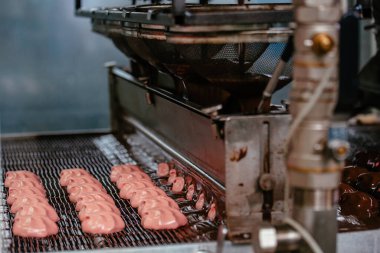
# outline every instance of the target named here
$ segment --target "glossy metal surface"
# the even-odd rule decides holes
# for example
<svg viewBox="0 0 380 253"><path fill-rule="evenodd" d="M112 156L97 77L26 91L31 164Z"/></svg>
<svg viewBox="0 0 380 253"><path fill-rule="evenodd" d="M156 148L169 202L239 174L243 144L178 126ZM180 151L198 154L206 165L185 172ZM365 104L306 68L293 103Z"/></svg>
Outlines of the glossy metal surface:
<svg viewBox="0 0 380 253"><path fill-rule="evenodd" d="M334 108L337 102L338 74L338 54L339 40L338 25L341 15L341 1L313 1L301 0L294 2L295 20L297 25L294 33L295 49L293 71L294 80L290 97L290 111L293 117L289 135L294 134L290 138L287 157L287 163L290 189L294 192L293 208L291 217L309 232L324 253L336 253L336 238L337 232L336 209L334 193L339 183L340 171L343 167L343 163L339 161L329 154L328 137L328 131L331 125ZM300 248L300 252L309 252L313 251L306 244Z"/></svg>

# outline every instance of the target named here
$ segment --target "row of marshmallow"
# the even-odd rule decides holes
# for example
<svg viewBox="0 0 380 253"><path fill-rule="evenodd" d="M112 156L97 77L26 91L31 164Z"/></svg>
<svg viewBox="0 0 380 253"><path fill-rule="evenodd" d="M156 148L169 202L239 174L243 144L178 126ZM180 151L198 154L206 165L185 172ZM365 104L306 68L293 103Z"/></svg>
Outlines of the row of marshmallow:
<svg viewBox="0 0 380 253"><path fill-rule="evenodd" d="M13 234L22 237L28 237L41 238L57 234L59 229L56 223L60 220L54 208L50 205L46 196L46 192L39 177L35 174L31 172L22 170L22 171L7 172L4 184L8 189L9 193L7 199L7 203L11 205L10 212L15 215L13 226Z"/></svg>
<svg viewBox="0 0 380 253"><path fill-rule="evenodd" d="M117 186L120 191L120 197L129 200L132 207L137 208L138 212L141 217L141 224L146 229L160 230L165 229L175 229L187 224L187 220L186 216L182 214L178 205L172 198L168 197L166 193L158 187L154 185L149 176L138 167L138 166L130 164L125 164L112 167L110 177L112 182L116 183Z"/></svg>
<svg viewBox="0 0 380 253"><path fill-rule="evenodd" d="M94 178L89 172L81 168L77 168L73 169L68 169L61 171L60 178L60 185L66 187L66 191L68 192L70 201L76 204L76 210L79 211L78 216L81 222L83 232L93 234L109 234L122 231L125 227L125 223L122 218L120 211L116 206L111 196L107 194L107 192L99 181Z"/></svg>
<svg viewBox="0 0 380 253"><path fill-rule="evenodd" d="M196 189L195 184L192 177L188 176L186 177L178 175L177 169L170 168L171 166L167 163L163 162L158 164L157 171L157 176L160 178L167 178L167 183L172 186L170 190L174 193L181 193L186 192L185 198L189 201L195 201L195 209L200 210L205 208L206 199L205 194L203 191L196 195ZM210 221L214 221L217 214L216 204L217 203L213 202L208 206L207 217Z"/></svg>
<svg viewBox="0 0 380 253"><path fill-rule="evenodd" d="M142 220L143 227L150 229L173 229L187 224L187 219L179 210L178 204L159 188L155 186L148 175L135 165L120 165L112 168L111 175L111 181L116 182L119 189L121 198L130 200L133 207L137 208ZM28 171L7 172L5 186L9 188L7 202L11 205L10 212L16 215L13 230L14 234L25 237L44 237L57 234L58 230L56 223L59 219L57 214L46 198L46 192L42 185L38 176ZM63 170L60 175L60 185L66 187L70 201L76 204L76 209L79 213L78 216L82 223L82 230L87 233L100 234L106 234L118 232L124 229L125 224L120 215L120 210L116 207L113 199L107 193L100 182L95 179L88 171L80 168ZM184 183L182 178L177 176L173 182L174 193L177 185L178 193L183 187Z"/></svg>

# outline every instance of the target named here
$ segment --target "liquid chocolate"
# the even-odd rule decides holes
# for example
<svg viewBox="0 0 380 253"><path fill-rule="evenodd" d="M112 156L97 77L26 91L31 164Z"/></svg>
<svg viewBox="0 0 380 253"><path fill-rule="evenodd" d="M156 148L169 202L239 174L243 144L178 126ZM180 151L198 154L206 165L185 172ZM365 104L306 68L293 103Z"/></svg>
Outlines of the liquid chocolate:
<svg viewBox="0 0 380 253"><path fill-rule="evenodd" d="M345 167L342 173L342 182L343 182L352 186L356 186L358 176L364 173L366 173L369 171L366 169L361 167L353 166L349 166Z"/></svg>
<svg viewBox="0 0 380 253"><path fill-rule="evenodd" d="M341 209L341 214L346 216L351 215L358 217L360 219L366 219L378 216L379 212L379 205L377 199L363 192L357 191L355 192L351 192L343 194L340 198L339 202Z"/></svg>
<svg viewBox="0 0 380 253"><path fill-rule="evenodd" d="M358 191L349 185L344 183L340 183L339 186L339 195L341 196L346 193L352 193Z"/></svg>
<svg viewBox="0 0 380 253"><path fill-rule="evenodd" d="M380 192L377 190L380 190L380 189L378 189L380 185L380 172L370 172L359 175L357 178L356 187L356 188L361 191L366 192L370 194L380 200Z"/></svg>
<svg viewBox="0 0 380 253"><path fill-rule="evenodd" d="M352 163L360 167L363 167L368 169L372 171L375 171L380 172L380 153L377 151L358 151L354 156Z"/></svg>
<svg viewBox="0 0 380 253"><path fill-rule="evenodd" d="M355 166L348 166L344 168L342 175L342 182L339 186L339 192L340 194L338 212L338 216L339 232L352 231L356 231L380 228L379 202L380 198L380 193L378 193L378 185L380 185L380 172L372 172L366 168Z"/></svg>

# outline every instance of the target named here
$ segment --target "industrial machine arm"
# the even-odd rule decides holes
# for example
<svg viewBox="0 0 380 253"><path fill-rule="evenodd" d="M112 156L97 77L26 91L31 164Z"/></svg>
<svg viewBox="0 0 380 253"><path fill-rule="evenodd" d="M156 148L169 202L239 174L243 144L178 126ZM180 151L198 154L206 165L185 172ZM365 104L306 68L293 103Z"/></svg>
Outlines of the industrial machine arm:
<svg viewBox="0 0 380 253"><path fill-rule="evenodd" d="M348 151L348 145L344 142L328 139L328 132L337 100L338 88L338 70L339 22L341 15L341 2L336 0L326 1L315 1L300 0L293 1L296 25L294 37L295 51L293 70L294 81L290 97L290 110L293 118L289 133L287 145L287 162L289 187L293 200L293 204L291 217L284 220L292 229L285 230L279 227L273 236L268 236L274 231L267 227L260 230L258 236L262 248L268 249L272 247L273 251L279 246L292 245L298 240L298 248L303 252L313 251L330 253L336 251L337 222L336 217L336 193L344 160ZM300 244L300 238L305 239ZM270 238L275 239L270 243ZM297 232L298 236L293 233Z"/></svg>
<svg viewBox="0 0 380 253"><path fill-rule="evenodd" d="M339 38L338 25L341 15L340 1L304 1L294 1L297 26L295 33L294 83L292 89L290 100L290 108L293 119L289 132L290 137L288 158L287 163L290 188L293 194L293 219L303 226L314 238L324 252L336 252L337 223L336 218L336 192L340 179L340 173L343 167L343 161L348 150L346 143L328 141L328 133L335 105L337 101L338 87L338 52Z"/></svg>

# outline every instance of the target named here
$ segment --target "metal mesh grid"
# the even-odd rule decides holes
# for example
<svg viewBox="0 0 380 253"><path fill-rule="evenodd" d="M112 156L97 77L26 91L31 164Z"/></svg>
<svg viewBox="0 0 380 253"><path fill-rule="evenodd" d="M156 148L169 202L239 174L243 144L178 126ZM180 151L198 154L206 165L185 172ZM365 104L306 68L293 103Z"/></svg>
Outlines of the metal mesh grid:
<svg viewBox="0 0 380 253"><path fill-rule="evenodd" d="M252 66L252 67L247 71L251 73L268 74L272 74L279 60L279 58L282 54L286 46L286 43L270 43L269 45L263 53L257 59ZM283 75L286 76L291 76L292 74L292 61L290 61L286 64L286 68L284 70Z"/></svg>
<svg viewBox="0 0 380 253"><path fill-rule="evenodd" d="M179 63L183 61L188 64L196 73L205 78L211 82L215 81L214 76L215 71L219 75L225 75L226 72L238 82L243 73L256 74L264 74L271 75L274 71L283 52L287 43L269 43L261 42L230 44L225 44L221 45L217 44L189 45L173 45L163 42L159 45L154 41L150 41L152 47L157 48L156 51L159 61L169 62L173 64ZM290 60L286 65L283 75L289 77L292 75L292 65ZM168 47L172 50L171 56L177 56L167 61Z"/></svg>
<svg viewBox="0 0 380 253"><path fill-rule="evenodd" d="M259 42L255 43L251 43L231 44L225 44L223 47L213 59L225 59L234 62L239 62L239 58L242 57L243 60L247 62L254 63L263 53L266 49L268 47L269 43Z"/></svg>
<svg viewBox="0 0 380 253"><path fill-rule="evenodd" d="M131 136L128 149L122 145L111 135L77 135L75 136L57 136L4 140L2 146L2 163L0 188L1 192L0 209L2 241L2 252L28 252L97 249L123 247L132 247L191 242L198 242L211 240L216 233L216 226L203 221L201 217L194 215L188 216L189 225L176 230L152 231L143 229L140 224L140 219L135 209L130 206L128 202L119 198L117 189L109 179L109 173L112 165L123 163L136 163L142 166L148 173L152 171L157 162L167 157L150 143L144 146L138 135ZM49 201L56 210L61 219L58 223L59 229L58 235L43 239L25 239L11 235L13 217L9 212L6 202L6 191L3 184L5 171L26 169L39 175L48 193ZM63 168L84 167L99 180L114 199L117 206L122 211L122 216L126 224L126 230L113 235L91 235L82 233L79 219L74 207L69 201L64 189L59 186L59 173ZM202 226L202 230L197 229Z"/></svg>

